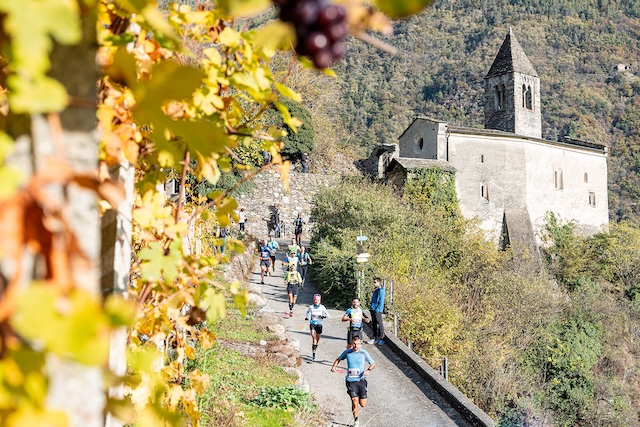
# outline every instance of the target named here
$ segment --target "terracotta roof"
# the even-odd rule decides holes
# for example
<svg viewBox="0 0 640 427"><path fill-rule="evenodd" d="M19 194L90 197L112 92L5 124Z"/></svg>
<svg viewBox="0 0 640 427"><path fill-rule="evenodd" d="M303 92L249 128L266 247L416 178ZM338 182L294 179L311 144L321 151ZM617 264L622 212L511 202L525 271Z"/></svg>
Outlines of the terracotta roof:
<svg viewBox="0 0 640 427"><path fill-rule="evenodd" d="M537 73L530 62L514 35L510 28L509 31L490 69L485 78L497 76L512 72L517 72L532 76L538 77Z"/></svg>

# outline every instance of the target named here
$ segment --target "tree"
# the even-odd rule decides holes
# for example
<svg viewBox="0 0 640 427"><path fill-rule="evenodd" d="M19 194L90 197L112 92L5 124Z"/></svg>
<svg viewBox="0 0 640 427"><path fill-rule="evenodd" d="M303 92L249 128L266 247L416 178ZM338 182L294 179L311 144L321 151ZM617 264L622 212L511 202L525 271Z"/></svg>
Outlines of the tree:
<svg viewBox="0 0 640 427"><path fill-rule="evenodd" d="M284 100L283 103L288 109L292 116L300 120L301 124L296 131L283 122L287 135L281 139L285 143L280 153L291 158L299 158L304 153L311 153L314 147L315 132L313 122L310 113L302 104L289 100Z"/></svg>

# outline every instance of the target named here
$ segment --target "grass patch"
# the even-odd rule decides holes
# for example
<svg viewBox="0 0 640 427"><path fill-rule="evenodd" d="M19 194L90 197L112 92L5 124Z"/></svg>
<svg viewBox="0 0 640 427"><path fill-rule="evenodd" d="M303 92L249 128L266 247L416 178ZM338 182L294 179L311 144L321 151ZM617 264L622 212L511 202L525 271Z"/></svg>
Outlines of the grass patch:
<svg viewBox="0 0 640 427"><path fill-rule="evenodd" d="M249 357L218 342L213 347L207 350L196 348L196 358L187 363L187 371L198 370L210 376L210 383L198 402L202 415L202 426L211 427L238 427L242 426L261 427L291 427L305 425L304 419L315 416L316 409L310 394L296 387L297 377L289 373L265 356ZM267 331L263 321L252 316L242 317L239 311L228 307L227 318L209 326L219 339L248 346L262 341L276 338Z"/></svg>

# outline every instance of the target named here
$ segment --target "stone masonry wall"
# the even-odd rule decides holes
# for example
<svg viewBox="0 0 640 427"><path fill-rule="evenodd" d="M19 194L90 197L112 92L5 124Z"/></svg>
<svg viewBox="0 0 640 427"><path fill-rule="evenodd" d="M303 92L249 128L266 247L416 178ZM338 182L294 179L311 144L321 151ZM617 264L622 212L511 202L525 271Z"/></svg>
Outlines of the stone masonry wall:
<svg viewBox="0 0 640 427"><path fill-rule="evenodd" d="M236 197L239 207L245 209L247 220L245 227L247 232L259 238L267 238L268 226L274 204L279 205L281 219L285 224L285 237L290 238L294 237L294 231L293 222L299 212L306 224L303 228L303 240L309 240L314 221L310 216L313 198L317 192L323 188L336 183L342 178L338 175L327 175L293 172L289 173L289 192L286 192L278 172L274 170L268 170L255 177L253 181L255 189Z"/></svg>

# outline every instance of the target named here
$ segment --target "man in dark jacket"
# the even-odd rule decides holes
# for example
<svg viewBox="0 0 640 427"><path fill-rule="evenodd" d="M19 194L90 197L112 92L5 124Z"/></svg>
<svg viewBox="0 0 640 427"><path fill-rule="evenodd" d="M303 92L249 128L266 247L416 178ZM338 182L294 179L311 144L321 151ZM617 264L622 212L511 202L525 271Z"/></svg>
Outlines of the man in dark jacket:
<svg viewBox="0 0 640 427"><path fill-rule="evenodd" d="M382 315L384 308L385 293L386 291L384 287L382 287L382 280L378 277L373 280L375 289L372 295L370 306L371 319L373 334L373 338L367 343L372 344L384 345L384 341L383 339L385 335L383 326Z"/></svg>

